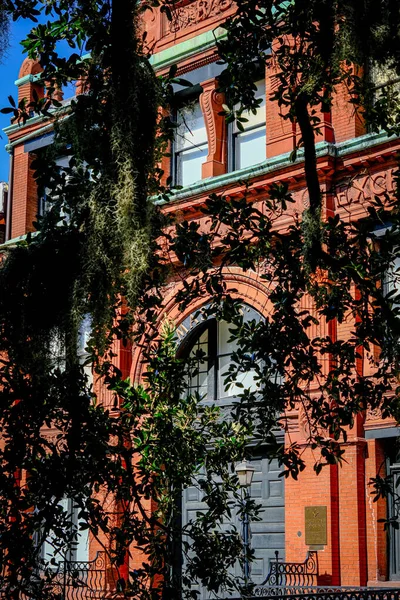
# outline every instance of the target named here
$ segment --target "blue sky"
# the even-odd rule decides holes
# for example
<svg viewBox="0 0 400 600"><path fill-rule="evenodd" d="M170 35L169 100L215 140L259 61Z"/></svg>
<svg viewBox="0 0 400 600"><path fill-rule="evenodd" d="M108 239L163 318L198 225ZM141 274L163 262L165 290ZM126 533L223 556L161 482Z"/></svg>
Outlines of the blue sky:
<svg viewBox="0 0 400 600"><path fill-rule="evenodd" d="M32 26L32 22L20 19L16 22L11 24L9 46L0 65L0 109L9 105L8 96L12 95L16 100L17 96L17 89L14 83L18 76L20 67L26 55L22 51L22 46L20 46L20 41L25 38ZM3 132L2 129L10 124L10 115L6 115L0 114L0 130L1 135L0 144L0 181L8 181L9 156L5 149L7 138Z"/></svg>

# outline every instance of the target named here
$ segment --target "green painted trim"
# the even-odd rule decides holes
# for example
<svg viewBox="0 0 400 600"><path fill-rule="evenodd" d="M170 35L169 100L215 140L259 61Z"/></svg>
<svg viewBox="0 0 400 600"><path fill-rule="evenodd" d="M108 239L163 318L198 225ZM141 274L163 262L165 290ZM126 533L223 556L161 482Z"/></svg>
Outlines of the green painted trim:
<svg viewBox="0 0 400 600"><path fill-rule="evenodd" d="M9 144L7 145L12 148L18 145L24 144L26 142L32 139L32 138L39 137L45 133L52 130L53 128L53 123L51 123L47 125L28 134Z"/></svg>
<svg viewBox="0 0 400 600"><path fill-rule="evenodd" d="M35 116L30 118L25 124L26 125L18 124L13 124L3 128L3 132L8 135L10 133L12 133L28 125L31 125L42 121L46 118L49 118L42 115L37 115Z"/></svg>
<svg viewBox="0 0 400 600"><path fill-rule="evenodd" d="M7 249L8 247L12 247L17 245L17 244L26 240L28 234L24 234L22 235L11 239L1 244L0 245L0 252L1 250L2 249ZM36 236L38 232L36 230L35 232L31 232L30 236Z"/></svg>
<svg viewBox="0 0 400 600"><path fill-rule="evenodd" d="M40 128L35 130L13 142L9 143L6 147L11 149L32 139L41 136L49 131L53 130L54 126L53 120L50 123ZM70 114L65 114L64 119L69 118Z"/></svg>
<svg viewBox="0 0 400 600"><path fill-rule="evenodd" d="M229 187L236 184L240 181L250 180L257 177L262 176L280 169L303 163L304 153L304 149L299 149L295 162L291 160L291 153L285 153L269 159L267 159L260 163L246 168L216 176L197 182L183 189L178 191L171 196L171 201L177 201L193 195L209 193L220 187ZM336 156L336 149L334 145L326 142L321 142L316 144L316 151L317 157L326 156ZM156 203L161 205L167 203L163 200L156 200Z"/></svg>
<svg viewBox="0 0 400 600"><path fill-rule="evenodd" d="M25 127L34 124L42 122L47 121L51 118L43 115L37 115L29 119L28 119L25 125L18 124L14 124L2 129L3 131L8 137L8 135ZM69 103L61 107L54 109L53 112L54 116L65 111L67 117L70 108ZM10 143L11 147L19 144L21 140L29 137L33 137L43 129L39 129L16 141ZM51 122L53 123L53 119Z"/></svg>
<svg viewBox="0 0 400 600"><path fill-rule="evenodd" d="M30 74L16 80L14 83L17 87L19 87L25 84L29 83L33 83L37 82L41 80L43 75L42 73L39 73L34 75ZM91 55L90 53L86 53L86 54L82 56L79 62L82 62L86 60L90 59Z"/></svg>
<svg viewBox="0 0 400 600"><path fill-rule="evenodd" d="M282 154L264 161L256 165L196 182L190 186L176 192L171 195L171 202L178 201L194 195L205 194L211 193L217 189L223 187L227 189L241 181L251 180L254 178L266 175L277 170L303 163L304 155L304 150L300 149L297 154L296 161L293 162L290 157L291 153ZM338 157L342 157L357 152L361 152L392 140L400 139L400 137L389 136L384 132L366 134L337 144L333 144L325 142L320 142L316 144L316 151L317 157L327 156ZM162 199L156 199L155 202L160 205L168 203Z"/></svg>
<svg viewBox="0 0 400 600"><path fill-rule="evenodd" d="M204 33L180 43L172 46L155 54L150 57L150 63L156 71L157 70L166 67L190 57L195 54L208 49L214 46L217 40L223 39L226 35L226 30L219 27L214 30L210 30Z"/></svg>
<svg viewBox="0 0 400 600"><path fill-rule="evenodd" d="M380 132L376 132L370 133L348 140L336 144L337 152L337 156L345 156L352 152L358 152L369 149L374 146L394 140L399 139L397 136L388 136L387 132L382 131Z"/></svg>
<svg viewBox="0 0 400 600"><path fill-rule="evenodd" d="M17 87L19 87L25 84L30 83L34 83L40 81L42 77L41 73L35 75L29 74L21 78L17 79L14 83Z"/></svg>

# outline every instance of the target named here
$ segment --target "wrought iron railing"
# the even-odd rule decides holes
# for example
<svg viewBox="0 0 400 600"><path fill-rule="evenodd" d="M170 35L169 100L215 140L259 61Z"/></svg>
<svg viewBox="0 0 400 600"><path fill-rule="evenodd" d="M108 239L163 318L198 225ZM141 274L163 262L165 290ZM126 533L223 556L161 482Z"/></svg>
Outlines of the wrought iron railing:
<svg viewBox="0 0 400 600"><path fill-rule="evenodd" d="M299 587L310 587L317 585L318 567L317 551L309 551L304 562L299 563L293 562L280 562L279 557L279 552L275 551L275 560L271 562L270 570L265 580L257 590L266 587L270 588L271 586L296 588Z"/></svg>
<svg viewBox="0 0 400 600"><path fill-rule="evenodd" d="M269 573L262 584L251 587L248 594L244 594L247 600L277 600L277 598L291 600L400 600L400 588L384 588L336 586L317 586L318 570L318 554L314 551L309 552L304 562L300 563L279 561L279 551L275 551L275 560L271 562Z"/></svg>
<svg viewBox="0 0 400 600"><path fill-rule="evenodd" d="M106 561L105 552L98 552L95 558L91 561L61 561L59 571L57 577L58 580L55 586L55 591L59 593L61 600L102 600L105 596L107 584L106 579Z"/></svg>
<svg viewBox="0 0 400 600"><path fill-rule="evenodd" d="M55 572L49 581L41 576L40 572L28 582L21 586L19 593L20 600L28 600L37 599L40 589L47 598L49 594L58 600L104 600L109 597L109 593L115 590L116 579L114 571L111 565L107 568L105 551L99 551L92 561L60 561ZM9 600L9 587L0 585L0 600Z"/></svg>
<svg viewBox="0 0 400 600"><path fill-rule="evenodd" d="M303 587L261 586L254 591L252 595L246 596L247 600L275 600L279 598L283 600L400 600L400 589L396 588L386 588L348 587L344 586L332 587L323 587L319 586L309 587Z"/></svg>

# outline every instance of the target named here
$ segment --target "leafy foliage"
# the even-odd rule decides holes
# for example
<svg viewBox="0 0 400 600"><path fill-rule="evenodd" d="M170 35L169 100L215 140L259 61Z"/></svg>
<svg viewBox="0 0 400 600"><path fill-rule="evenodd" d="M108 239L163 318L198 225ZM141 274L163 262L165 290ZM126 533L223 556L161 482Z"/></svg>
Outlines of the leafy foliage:
<svg viewBox="0 0 400 600"><path fill-rule="evenodd" d="M278 86L274 97L286 118L300 125L311 209L282 234L277 225L294 199L285 184L271 186L261 206L249 200L248 185L239 199L211 196L206 210L212 225L206 233L197 222L170 224L149 198L157 194L168 200L169 189L161 184L162 171L157 164L173 136L173 127L164 112L171 105L176 68L163 80L153 74L139 18L151 6L128 0L30 0L5 3L9 15L36 20L40 7L50 21L36 26L23 44L32 57L39 57L50 86L48 98L18 105L10 100L10 113L23 122L32 110L55 119L55 144L37 155L34 166L40 191L48 197L48 211L38 219L36 234L4 251L0 274L0 287L8 292L0 296L0 416L2 432L0 488L0 544L7 597L53 598L58 572L39 556L43 541L55 532L55 550L61 555L77 542L77 533L59 501L72 498L93 538L104 539L121 595L144 598L177 597L184 583L186 597L197 597L192 585L197 580L216 593L239 586L228 573L237 558L243 559L239 536L233 525L224 530L221 523L242 505L231 465L244 456L249 438L261 442L271 457L280 457L286 476L298 477L304 466L300 448L294 443L282 448L276 438L276 427L287 428L288 411L301 408L310 447L317 451L316 472L343 459L343 440L368 407L381 407L384 416L399 418L398 360L399 294L382 286L382 274L390 271L399 249L399 198L376 199L361 223L341 223L337 217L323 220L314 139L320 123L319 110L328 111L335 88L346 82L352 102L373 123L397 134L394 101L383 88L381 102L371 103L360 67L368 60L397 67L399 8L396 1L377 2L327 1L239 1L236 15L225 25L228 36L218 47L227 69L220 82L234 105L239 100L244 108L256 108L254 78L266 61L275 61ZM198 394L188 395L186 381L197 365L176 356L173 324L160 321L168 281L183 281L175 298L183 309L203 298L204 316L229 321L238 344L226 383L237 380L237 374L254 370L258 389L243 389L232 419L224 420L216 407L203 404ZM245 322L241 310L242 300L228 290L223 274L232 266L257 272L267 289L270 308L265 320ZM134 386L116 366L115 339L127 349L140 346L146 369L141 386ZM209 509L183 528L178 515L182 489L197 485ZM55 89L72 80L82 80L86 91L61 109L53 97ZM78 350L81 326L89 315L92 325L86 361L96 375L91 386ZM130 547L143 554L142 567L127 575L126 555ZM56 48L61 39L71 47L70 57L62 58ZM349 340L341 332L342 324L351 322L353 333ZM101 390L107 390L115 405L101 403ZM378 240L375 227L389 222L390 226ZM59 155L68 156L68 166L56 166ZM250 503L245 509L257 517L257 507Z"/></svg>
<svg viewBox="0 0 400 600"><path fill-rule="evenodd" d="M1 356L0 393L2 434L1 519L2 583L8 597L57 598L58 568L67 550L78 543L76 527L59 502L70 497L78 510L80 522L100 544L105 534L108 560L113 566L119 592L127 596L159 597L163 590L173 596L182 581L177 562L176 539L189 540L199 548L195 558L187 557L185 582L189 597L196 596L190 589L196 575L214 589L233 584L226 571L242 550L235 528L224 532L218 527L235 502L237 482L229 466L244 453L245 428L221 421L217 408L202 407L199 397L186 394L186 362L175 359L173 328L166 325L161 338L150 325L156 314L165 275L157 254L157 239L165 220L149 198L153 193L168 193L160 183L162 172L156 164L173 134L169 119L159 115L159 107L170 104L175 73L158 80L150 67L138 18L145 6L131 2L69 1L10 4L14 19L19 15L35 20L40 6L52 20L33 29L24 45L33 57L40 56L44 80L52 83L45 101L15 104L10 98L10 107L17 120L26 121L31 110L54 119L55 141L51 148L38 153L33 166L40 194L46 197L47 211L37 219L37 233L4 250L0 274L1 285L11 291L0 299ZM118 339L129 348L134 335L143 336L139 314L143 317L145 358L148 362L143 387L134 387L115 366L113 340ZM202 468L204 472L198 484L211 510L182 530L177 518L177 499ZM60 110L51 93L72 79L84 79L86 91ZM143 552L143 566L130 576L125 567L128 548ZM93 323L84 364L79 352L82 322ZM99 384L116 400L108 408L96 400ZM55 555L50 564L41 554L44 540L52 539ZM74 51L67 60L58 55L57 42L65 39ZM210 547L219 553L219 575L212 571L214 561L205 566ZM96 372L93 387L87 377L86 363ZM138 312L138 332L133 331L134 307ZM57 166L58 157L66 156L66 166ZM209 439L215 439L216 447L209 449ZM90 57L81 54L90 49Z"/></svg>

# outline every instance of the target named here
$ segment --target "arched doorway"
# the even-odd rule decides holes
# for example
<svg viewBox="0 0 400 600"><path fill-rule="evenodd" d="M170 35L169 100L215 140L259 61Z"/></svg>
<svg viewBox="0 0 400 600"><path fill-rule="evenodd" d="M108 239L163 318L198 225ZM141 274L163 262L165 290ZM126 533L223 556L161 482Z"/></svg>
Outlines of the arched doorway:
<svg viewBox="0 0 400 600"><path fill-rule="evenodd" d="M193 376L188 379L188 386L191 391L200 393L205 403L216 404L221 407L224 418L228 418L242 388L236 384L241 383L245 387L250 388L255 385L254 375L251 371L244 373L228 386L224 383L233 354L237 346L236 342L231 340L231 325L226 322L200 316L197 314L188 316L178 329L178 336L180 340L179 354L189 356L197 362L197 368ZM285 542L284 478L280 477L281 469L276 459L269 461L261 446L255 444L253 453L249 443L250 461L255 470L250 492L251 497L261 506L260 520L251 524L251 546L255 554L255 559L251 566L251 580L256 584L261 584L268 574L270 562L274 559L276 549L284 558ZM202 502L201 493L198 487L194 485L183 491L181 512L183 526L196 518L196 514L206 509L206 505ZM245 320L262 319L261 315L248 305L243 305L243 316ZM200 600L208 598L206 591L198 587ZM235 576L241 577L242 573L239 563L235 567ZM232 518L240 531L240 524L236 514Z"/></svg>

